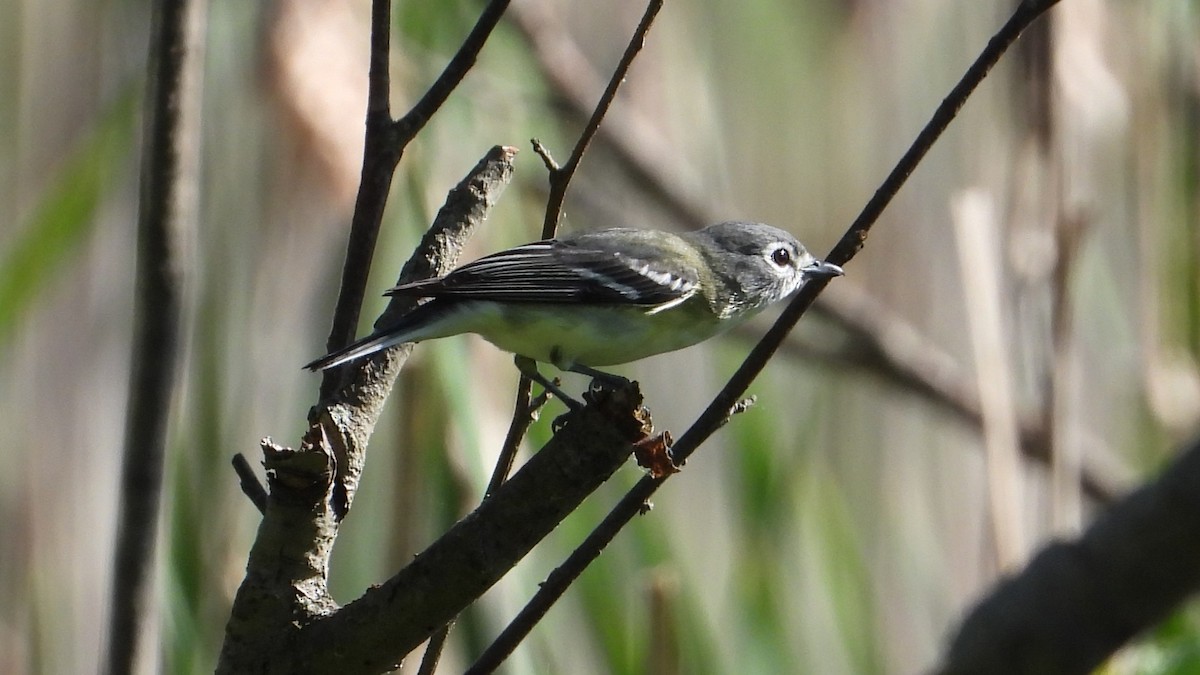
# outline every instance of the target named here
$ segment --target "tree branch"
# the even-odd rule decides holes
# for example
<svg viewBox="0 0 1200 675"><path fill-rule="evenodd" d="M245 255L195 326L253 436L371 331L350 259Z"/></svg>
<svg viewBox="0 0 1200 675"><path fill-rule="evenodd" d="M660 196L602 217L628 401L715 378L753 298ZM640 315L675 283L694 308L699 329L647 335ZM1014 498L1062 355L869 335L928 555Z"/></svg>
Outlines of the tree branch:
<svg viewBox="0 0 1200 675"><path fill-rule="evenodd" d="M513 477L390 580L329 617L316 621L302 630L285 654L289 659L288 672L341 673L374 672L395 667L403 657L495 583L622 464L632 451L630 443L648 432L640 412L641 396L633 386L566 416L566 424Z"/></svg>
<svg viewBox="0 0 1200 675"><path fill-rule="evenodd" d="M258 480L245 456L241 453L236 453L232 460L232 465L239 478L239 485L242 491L252 502L262 515L266 513L268 494L266 490Z"/></svg>
<svg viewBox="0 0 1200 675"><path fill-rule="evenodd" d="M508 0L492 0L483 11L472 30L464 40L459 49L439 77L406 115L395 123L399 142L404 145L411 141L444 103L473 66L480 51L510 4Z"/></svg>
<svg viewBox="0 0 1200 675"><path fill-rule="evenodd" d="M365 459L366 445L397 375L412 347L405 344L346 367L346 384L312 409L309 428L298 451L284 448L265 439L263 448L270 492L266 512L252 548L246 576L235 598L218 667L218 672L298 672L279 664L290 663L300 627L338 610L327 590L328 561L339 523L351 506ZM492 148L463 181L452 190L429 231L399 276L399 284L444 273L452 269L468 236L481 224L512 175L515 148ZM394 297L378 321L382 324L411 308L412 299Z"/></svg>
<svg viewBox="0 0 1200 675"><path fill-rule="evenodd" d="M981 675L1019 673L1090 673L1131 637L1157 623L1200 586L1200 472L1200 442L1199 438L1154 481L1115 504L1077 539L1051 544L1035 557L1019 575L1000 582L991 594L972 610L952 642L939 673Z"/></svg>
<svg viewBox="0 0 1200 675"><path fill-rule="evenodd" d="M391 0L373 0L368 98L362 175L352 220L340 290L326 347L330 352L350 343L354 339L384 211L394 172L408 144L440 108L467 73L509 4L508 0L494 0L485 8L473 29L438 78L407 114L398 121L392 121L388 99L390 89L388 62L390 54ZM320 389L320 399L326 399L338 386L342 369L330 369L324 373Z"/></svg>
<svg viewBox="0 0 1200 675"><path fill-rule="evenodd" d="M634 60L644 46L646 36L663 4L663 0L651 0L634 32L603 93L593 109L588 122L577 141L566 165L558 166L538 140L533 141L535 151L543 158L549 174L550 192L547 202L541 238L550 239L556 235L566 192L583 156L606 116ZM517 400L509 430L501 450L489 491L504 479L499 467L511 466L519 444L533 419L536 408L530 405L531 383L528 377L521 375L517 390Z"/></svg>
<svg viewBox="0 0 1200 675"><path fill-rule="evenodd" d="M673 162L677 154L663 143L659 134L641 118L626 110L605 117L605 124L598 129L598 137L612 149L635 181L686 223L694 225L716 221L702 193L678 180L678 167ZM565 29L551 18L545 4L529 2L516 5L511 14L513 23L529 44L542 75L572 112L583 119L593 110L592 96L603 85L603 78L592 66Z"/></svg>
<svg viewBox="0 0 1200 675"><path fill-rule="evenodd" d="M643 48L646 36L663 4L663 0L650 0L634 32L599 101L596 105L567 162L563 165L550 171L550 193L547 203L543 234L553 233L557 227L567 189L585 153L606 115L634 60Z"/></svg>
<svg viewBox="0 0 1200 675"><path fill-rule="evenodd" d="M383 215L395 170L404 149L396 137L390 110L390 75L389 71L391 12L391 0L372 0L371 30L367 104L362 171L348 241L340 288L326 345L327 351L333 351L351 342L355 336ZM343 369L329 369L323 374L318 397L323 400L332 395L339 383Z"/></svg>
<svg viewBox="0 0 1200 675"><path fill-rule="evenodd" d="M203 62L201 51L206 2L194 0L190 2L155 2L151 29L138 224L134 338L121 481L108 645L107 673L129 673L139 661L153 661L144 640L148 609L154 606L151 573L161 499L164 457L168 433L168 420L176 384L181 346L179 337L183 312L184 258L182 250L186 232L194 229L196 198L194 188L199 157L199 91Z"/></svg>
<svg viewBox="0 0 1200 675"><path fill-rule="evenodd" d="M321 420L329 433L339 436L335 442L345 444L345 456L338 452L338 489L346 492L334 505L341 513L349 509L364 459L366 445L400 368L411 351L411 345L402 345L340 368L346 373L346 385L320 402L310 415L310 422ZM501 193L512 177L516 148L495 146L464 180L450 192L431 229L427 232L413 257L405 264L397 280L397 285L448 273L456 265L459 253L468 238L485 219ZM399 317L415 308L417 301L411 297L394 296L375 323L377 329L393 324Z"/></svg>

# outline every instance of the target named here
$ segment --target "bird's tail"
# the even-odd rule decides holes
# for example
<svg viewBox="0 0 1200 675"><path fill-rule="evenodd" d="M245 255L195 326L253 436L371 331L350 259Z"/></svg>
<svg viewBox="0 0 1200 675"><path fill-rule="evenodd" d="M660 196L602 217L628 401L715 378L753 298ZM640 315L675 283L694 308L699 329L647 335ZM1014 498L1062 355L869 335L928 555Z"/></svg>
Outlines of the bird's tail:
<svg viewBox="0 0 1200 675"><path fill-rule="evenodd" d="M325 370L378 352L400 343L411 341L404 331L389 330L383 333L375 333L317 359L305 365L304 368L314 371Z"/></svg>

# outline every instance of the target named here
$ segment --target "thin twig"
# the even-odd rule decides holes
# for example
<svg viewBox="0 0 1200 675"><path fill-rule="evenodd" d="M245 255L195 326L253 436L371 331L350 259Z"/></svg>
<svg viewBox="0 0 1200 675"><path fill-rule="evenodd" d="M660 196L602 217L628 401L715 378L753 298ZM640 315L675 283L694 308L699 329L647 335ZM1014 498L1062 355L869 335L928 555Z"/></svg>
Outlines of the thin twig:
<svg viewBox="0 0 1200 675"><path fill-rule="evenodd" d="M566 191L586 151L601 125L634 60L644 46L646 36L663 4L663 0L651 0L636 28L601 97L597 103L566 164L559 166L544 145L535 138L531 142L535 152L543 161L548 170L550 186L541 238L550 239L556 235ZM511 468L517 447L532 421L533 410L527 406L531 395L531 380L522 374L517 387L517 402L512 420L487 492L493 492Z"/></svg>
<svg viewBox="0 0 1200 675"><path fill-rule="evenodd" d="M527 377L522 376L517 392L513 415L495 467L485 492L485 499L493 493L506 479L512 468L517 450L528 429L537 418L531 395L531 387Z"/></svg>
<svg viewBox="0 0 1200 675"><path fill-rule="evenodd" d="M1054 0L1028 0L1020 5L1009 20L992 38L983 51L935 111L930 120L826 259L835 264L845 265L862 246L872 226L920 161L948 126L966 100L1000 58L1028 25L1058 1ZM656 478L647 475L635 484L585 540L545 581L527 605L488 648L468 672L477 673L490 672L510 654L551 606L629 521L643 511L649 498L669 478L669 474ZM682 463L715 431L826 284L827 280L819 279L809 282L789 304L776 322L702 414L674 445L671 451L677 463Z"/></svg>
<svg viewBox="0 0 1200 675"><path fill-rule="evenodd" d="M608 117L598 131L598 138L607 144L637 184L641 186L685 223L695 226L714 220L708 216L713 209L707 206L702 192L678 179L679 171L675 156L654 127L628 109L624 109ZM562 26L551 17L545 3L527 2L516 4L510 14L513 23L529 44L543 76L570 110L582 119L592 108L592 93L601 86L603 79Z"/></svg>
<svg viewBox="0 0 1200 675"><path fill-rule="evenodd" d="M541 238L550 239L556 235L566 192L583 156L601 125L634 60L644 46L646 36L663 4L663 0L652 0L648 5L609 81L605 90L597 103L566 164L559 166L544 145L536 139L532 140L534 151L543 161L548 170L550 186ZM510 469L517 447L532 421L532 410L520 406L521 401L529 402L532 383L527 376L521 375L518 385L518 404L488 489L489 493L495 489Z"/></svg>
<svg viewBox="0 0 1200 675"><path fill-rule="evenodd" d="M201 51L206 2L154 2L150 38L144 150L141 165L136 267L135 319L128 407L123 455L108 637L107 672L117 674L133 671L139 662L152 662L144 628L153 607L152 569L162 494L163 470L169 414L176 386L179 361L185 260L181 250L186 232L194 228L196 196L189 187L197 180L199 120L199 91L203 62Z"/></svg>
<svg viewBox="0 0 1200 675"><path fill-rule="evenodd" d="M389 58L390 54L391 0L372 0L371 32L368 83L368 90L362 171L348 239L341 283L326 344L327 351L333 351L351 342L355 336L383 215L393 176L404 148L396 143L389 102L390 88ZM325 371L320 385L319 400L326 400L337 390L343 372L341 368Z"/></svg>
<svg viewBox="0 0 1200 675"><path fill-rule="evenodd" d="M1028 0L1020 5L1009 20L991 39L988 44L936 110L916 139L871 198L826 259L834 264L845 265L861 249L870 229L928 151L953 120L958 111L995 64L1028 25L1041 14L1056 4L1058 0ZM827 283L823 278L808 283L788 305L779 318L692 427L687 430L674 447L675 456L684 460L712 433L731 406L740 398L793 327Z"/></svg>
<svg viewBox="0 0 1200 675"><path fill-rule="evenodd" d="M967 99L1026 26L1059 0L1028 0L1020 5L1009 20L991 39L983 51L937 108L929 121L827 257L828 262L844 266L862 247L871 228L925 155L948 126ZM700 417L677 442L674 449L676 457L683 460L714 432L726 412L745 392L803 314L828 283L827 279L818 279L809 282L785 308L779 318Z"/></svg>
<svg viewBox="0 0 1200 675"><path fill-rule="evenodd" d="M233 467L239 478L239 484L242 491L252 502L262 515L266 513L268 494L266 490L259 481L248 461L242 453L236 453L232 460Z"/></svg>
<svg viewBox="0 0 1200 675"><path fill-rule="evenodd" d="M567 189L586 151L599 128L634 60L644 46L646 36L663 4L663 0L651 0L647 5L646 9L610 79L604 92L594 109L567 162L558 169L550 172L550 189L543 228L543 238L550 238L556 230Z"/></svg>
<svg viewBox="0 0 1200 675"><path fill-rule="evenodd" d="M483 11L472 30L464 40L439 77L406 115L395 123L399 143L403 146L410 142L445 102L453 91L465 77L475 63L479 53L510 4L509 0L492 0Z"/></svg>
<svg viewBox="0 0 1200 675"><path fill-rule="evenodd" d="M533 137L531 144L535 152L543 161L543 163L547 170L552 173L557 171L561 168L554 159L549 151L539 139Z"/></svg>
<svg viewBox="0 0 1200 675"><path fill-rule="evenodd" d="M444 625L430 637L418 671L418 675L434 675L436 671L449 632L454 623L453 620Z"/></svg>

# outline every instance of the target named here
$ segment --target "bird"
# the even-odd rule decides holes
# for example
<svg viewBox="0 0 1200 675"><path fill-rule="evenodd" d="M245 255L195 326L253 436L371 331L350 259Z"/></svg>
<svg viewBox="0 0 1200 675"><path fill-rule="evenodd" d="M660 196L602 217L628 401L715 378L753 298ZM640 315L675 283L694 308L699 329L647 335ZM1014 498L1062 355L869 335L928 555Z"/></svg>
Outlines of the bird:
<svg viewBox="0 0 1200 675"><path fill-rule="evenodd" d="M698 344L740 324L799 289L808 280L843 275L841 267L817 259L787 231L762 223L730 221L683 233L631 228L610 228L524 244L480 258L441 276L398 285L384 293L423 300L412 310L361 339L306 364L311 371L329 369L401 344L472 332L517 357L517 368L544 386L552 384L537 371L533 361L595 377L623 380L599 369Z"/></svg>

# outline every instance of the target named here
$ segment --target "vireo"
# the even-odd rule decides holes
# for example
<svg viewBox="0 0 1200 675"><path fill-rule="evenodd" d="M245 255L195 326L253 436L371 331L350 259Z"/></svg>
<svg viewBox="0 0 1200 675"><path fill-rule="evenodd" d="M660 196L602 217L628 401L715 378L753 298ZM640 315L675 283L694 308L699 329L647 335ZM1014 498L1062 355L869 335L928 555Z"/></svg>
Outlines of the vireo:
<svg viewBox="0 0 1200 675"><path fill-rule="evenodd" d="M503 350L565 370L613 378L593 368L619 364L691 346L738 325L799 288L808 278L841 276L842 268L816 259L789 233L761 223L726 222L683 234L623 228L608 229L526 244L481 258L440 277L396 286L385 293L429 299L391 325L306 365L310 370L328 369L399 344L474 332ZM546 385L545 379L522 368L523 372Z"/></svg>

